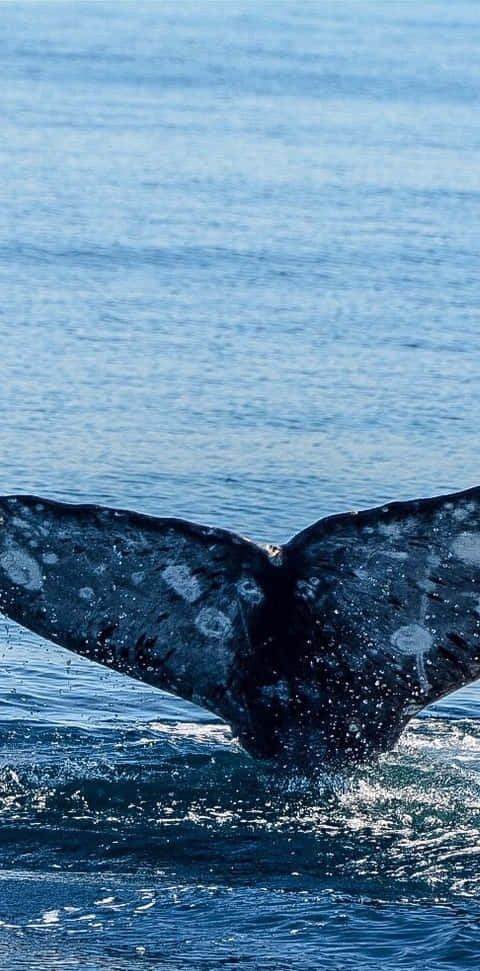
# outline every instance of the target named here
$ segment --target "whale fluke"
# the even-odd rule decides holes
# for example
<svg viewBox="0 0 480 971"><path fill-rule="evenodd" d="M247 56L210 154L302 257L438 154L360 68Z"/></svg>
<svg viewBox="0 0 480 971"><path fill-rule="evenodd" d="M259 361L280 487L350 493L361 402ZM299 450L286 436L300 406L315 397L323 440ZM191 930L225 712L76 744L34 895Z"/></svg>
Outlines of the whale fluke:
<svg viewBox="0 0 480 971"><path fill-rule="evenodd" d="M73 505L31 496L11 496L0 499L0 610L29 629L86 657L197 702L228 721L244 747L255 756L300 761L304 764L338 763L369 757L392 746L410 718L427 704L480 676L480 488L441 497L396 503L363 512L331 516L304 530L283 547L262 547L224 530L92 505Z"/></svg>

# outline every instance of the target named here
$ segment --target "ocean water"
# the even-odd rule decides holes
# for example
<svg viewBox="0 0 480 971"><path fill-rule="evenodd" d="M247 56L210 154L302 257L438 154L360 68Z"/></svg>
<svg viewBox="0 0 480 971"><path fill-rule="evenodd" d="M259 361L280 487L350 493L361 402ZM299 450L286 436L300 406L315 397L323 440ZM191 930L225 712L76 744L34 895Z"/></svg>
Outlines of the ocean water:
<svg viewBox="0 0 480 971"><path fill-rule="evenodd" d="M479 20L475 2L343 0L339 2L100 2L0 3L2 73L0 163L0 493L36 493L66 500L95 501L224 526L261 541L283 541L321 515L464 488L480 483L478 459L480 341L478 262L480 213ZM288 777L242 753L223 724L190 704L102 670L0 619L0 963L6 969L249 971L478 970L480 959L480 689L474 684L413 721L394 752L345 776Z"/></svg>

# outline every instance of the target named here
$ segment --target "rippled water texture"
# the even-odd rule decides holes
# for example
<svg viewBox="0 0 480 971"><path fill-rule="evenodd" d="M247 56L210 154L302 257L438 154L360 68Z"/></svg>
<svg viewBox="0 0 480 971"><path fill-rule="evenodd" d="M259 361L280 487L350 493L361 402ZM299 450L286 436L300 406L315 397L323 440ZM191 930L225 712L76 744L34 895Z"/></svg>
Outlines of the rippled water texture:
<svg viewBox="0 0 480 971"><path fill-rule="evenodd" d="M259 540L282 541L323 514L478 485L479 243L478 12L475 2L217 2L2 3L2 138L0 142L0 430L1 492L33 492L67 500L93 500L225 526ZM0 623L0 964L7 969L108 969L325 971L478 970L480 949L480 693L476 684L428 711L410 727L396 751L348 776L286 777L274 766L252 762L231 740L227 728L199 709L88 664L10 624Z"/></svg>

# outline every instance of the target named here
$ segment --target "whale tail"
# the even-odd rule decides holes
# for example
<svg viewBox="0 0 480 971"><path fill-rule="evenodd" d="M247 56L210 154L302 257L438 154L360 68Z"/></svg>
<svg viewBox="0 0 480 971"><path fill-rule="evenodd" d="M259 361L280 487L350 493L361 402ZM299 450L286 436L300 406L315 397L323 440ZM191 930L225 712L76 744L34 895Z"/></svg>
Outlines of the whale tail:
<svg viewBox="0 0 480 971"><path fill-rule="evenodd" d="M76 506L26 495L0 498L0 610L31 630L93 660L199 703L231 723L243 746L255 756L337 762L368 757L393 745L410 717L431 702L480 676L480 488L439 498L398 503L362 512L329 517L306 529L281 548L263 548L226 531L91 505Z"/></svg>

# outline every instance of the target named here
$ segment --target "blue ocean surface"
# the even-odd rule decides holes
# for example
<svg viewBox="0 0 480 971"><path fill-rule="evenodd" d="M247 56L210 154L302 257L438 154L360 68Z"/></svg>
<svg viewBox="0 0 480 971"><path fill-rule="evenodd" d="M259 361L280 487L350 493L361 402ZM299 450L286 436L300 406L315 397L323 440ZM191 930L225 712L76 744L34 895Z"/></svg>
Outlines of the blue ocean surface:
<svg viewBox="0 0 480 971"><path fill-rule="evenodd" d="M110 2L1 2L0 279L0 493L36 493L68 501L93 501L223 526L259 541L281 542L322 515L477 485L479 426L480 24L474 0L397 0ZM287 776L243 754L224 724L198 708L81 660L0 618L0 965L9 969L237 971L478 971L480 964L480 691L476 684L446 699L410 724L395 751L346 775Z"/></svg>

